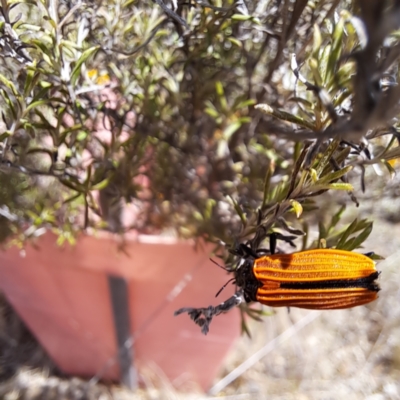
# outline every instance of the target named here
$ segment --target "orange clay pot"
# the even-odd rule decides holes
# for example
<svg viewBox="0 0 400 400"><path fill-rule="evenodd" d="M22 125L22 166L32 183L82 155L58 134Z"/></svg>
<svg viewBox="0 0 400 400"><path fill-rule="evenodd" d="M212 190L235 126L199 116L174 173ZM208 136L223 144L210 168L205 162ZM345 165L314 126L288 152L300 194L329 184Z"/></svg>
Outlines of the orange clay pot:
<svg viewBox="0 0 400 400"><path fill-rule="evenodd" d="M193 243L155 236L126 236L124 251L119 250L114 234L102 233L95 236L81 235L75 246L57 246L55 235L47 234L39 238L34 245L28 245L24 257L16 247L0 253L0 287L11 304L60 369L67 374L104 379L121 380L121 372L118 348L118 336L115 321L115 304L111 300L109 278L114 277L126 283L127 315L123 322L127 323L128 334L133 336L133 347L128 347L127 353L132 357L132 365L138 369L138 376L151 374L167 379L177 388L183 390L193 389L193 385L206 390L216 376L225 356L240 333L240 318L237 310L214 319L208 336L201 335L200 328L185 315L174 317L173 312L182 307L201 307L218 304L233 293L233 286L226 288L220 299L215 299L215 293L228 280L228 275L209 261L211 246L203 246L202 251L195 251Z"/></svg>

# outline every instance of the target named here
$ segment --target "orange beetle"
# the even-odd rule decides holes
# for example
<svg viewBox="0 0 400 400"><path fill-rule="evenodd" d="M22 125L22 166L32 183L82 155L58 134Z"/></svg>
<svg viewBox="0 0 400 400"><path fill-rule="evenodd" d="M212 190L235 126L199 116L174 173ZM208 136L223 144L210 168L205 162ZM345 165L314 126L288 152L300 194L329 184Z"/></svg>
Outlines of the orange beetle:
<svg viewBox="0 0 400 400"><path fill-rule="evenodd" d="M242 246L235 254L243 256L234 272L235 277L232 279L238 288L237 292L230 298L216 307L210 306L206 308L183 308L176 311L175 315L187 312L197 325L202 326L202 333L207 334L212 317L225 312L242 303L255 301L273 307L295 307L319 310L326 309L340 309L353 307L369 303L377 298L377 293L380 289L376 281L379 275L373 260L365 255L348 251L333 249L317 249L304 251L291 254L274 254L259 256L246 246Z"/></svg>
<svg viewBox="0 0 400 400"><path fill-rule="evenodd" d="M236 284L244 289L244 296L246 301L257 301L263 304L274 307L285 306L312 309L339 309L352 307L368 303L376 299L379 288L376 282L379 274L376 270L374 261L362 254L342 250L330 249L316 249L289 254L277 254L269 255L258 258L253 261L246 260L236 273ZM240 272L241 267L248 270Z"/></svg>

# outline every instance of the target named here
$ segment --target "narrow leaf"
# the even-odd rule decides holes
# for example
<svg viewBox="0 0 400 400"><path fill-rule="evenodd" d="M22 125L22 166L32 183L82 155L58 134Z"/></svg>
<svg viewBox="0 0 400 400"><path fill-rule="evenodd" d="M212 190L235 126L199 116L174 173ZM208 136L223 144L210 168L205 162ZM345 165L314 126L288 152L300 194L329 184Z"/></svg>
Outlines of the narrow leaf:
<svg viewBox="0 0 400 400"><path fill-rule="evenodd" d="M360 247L363 242L367 239L372 231L373 225L371 221L370 224L357 236L350 242L350 241L343 246L342 249L345 250L351 251L355 249Z"/></svg>
<svg viewBox="0 0 400 400"><path fill-rule="evenodd" d="M11 90L14 96L18 96L19 94L19 93L17 89L13 83L9 80L2 74L0 72L0 82L4 84L5 86Z"/></svg>
<svg viewBox="0 0 400 400"><path fill-rule="evenodd" d="M315 130L315 127L313 123L309 122L302 118L293 114L289 113L285 111L276 109L267 104L256 104L255 108L260 110L264 113L272 116L283 121L285 121L296 124L303 127L307 128L311 130Z"/></svg>
<svg viewBox="0 0 400 400"><path fill-rule="evenodd" d="M329 189L338 190L353 191L354 189L352 185L348 183L344 183L338 182L340 183L332 183L328 185Z"/></svg>
<svg viewBox="0 0 400 400"><path fill-rule="evenodd" d="M74 86L80 74L82 65L87 61L90 56L96 52L99 48L99 46L94 46L84 51L77 62L71 74L71 82Z"/></svg>
<svg viewBox="0 0 400 400"><path fill-rule="evenodd" d="M329 230L330 230L335 227L340 220L343 213L346 209L346 205L343 205L336 214L332 217Z"/></svg>
<svg viewBox="0 0 400 400"><path fill-rule="evenodd" d="M225 140L229 141L229 140L233 134L234 133L239 129L242 124L239 122L237 121L232 123L225 128L223 132L223 136Z"/></svg>
<svg viewBox="0 0 400 400"><path fill-rule="evenodd" d="M356 227L357 227L358 221L356 218L348 227L345 231L341 236L338 242L337 241L336 247L337 249L341 249L344 245L350 235L354 232Z"/></svg>
<svg viewBox="0 0 400 400"><path fill-rule="evenodd" d="M37 107L41 105L47 104L50 100L48 99L44 99L36 101L35 101L31 103L27 106L26 111L30 111L32 109ZM51 100L53 100L52 98Z"/></svg>
<svg viewBox="0 0 400 400"><path fill-rule="evenodd" d="M231 200L234 207L241 220L244 227L246 226L247 219L245 214L243 212L241 208L235 200L229 194L228 196Z"/></svg>
<svg viewBox="0 0 400 400"><path fill-rule="evenodd" d="M253 18L251 15L235 14L233 15L232 15L231 19L235 21L245 21L249 20Z"/></svg>
<svg viewBox="0 0 400 400"><path fill-rule="evenodd" d="M269 168L268 168L264 183L263 197L262 206L261 208L264 208L265 204L266 205L269 193L270 185L270 181L274 171L274 167L273 163L270 163Z"/></svg>
<svg viewBox="0 0 400 400"><path fill-rule="evenodd" d="M353 169L353 167L352 166L348 166L341 169L341 170L329 173L321 178L322 179L319 179L317 183L326 184L324 183L329 183L331 182L339 179Z"/></svg>
<svg viewBox="0 0 400 400"><path fill-rule="evenodd" d="M107 187L110 181L110 177L109 177L92 186L90 190L101 190Z"/></svg>

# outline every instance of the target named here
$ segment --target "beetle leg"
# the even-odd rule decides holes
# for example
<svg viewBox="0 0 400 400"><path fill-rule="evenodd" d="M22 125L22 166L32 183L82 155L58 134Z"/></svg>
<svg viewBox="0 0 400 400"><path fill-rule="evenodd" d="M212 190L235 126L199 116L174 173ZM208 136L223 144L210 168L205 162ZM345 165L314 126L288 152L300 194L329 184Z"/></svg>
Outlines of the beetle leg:
<svg viewBox="0 0 400 400"><path fill-rule="evenodd" d="M275 254L277 241L277 233L273 232L270 236L270 251L271 255Z"/></svg>
<svg viewBox="0 0 400 400"><path fill-rule="evenodd" d="M258 256L256 252L252 250L253 249L249 246L244 244L240 244L240 249L245 257L250 257L257 258Z"/></svg>
<svg viewBox="0 0 400 400"><path fill-rule="evenodd" d="M281 240L287 243L291 246L296 247L294 243L292 242L298 237L296 236L283 235L280 233L276 232L272 232L272 233L267 236L269 236L270 244L270 254L272 255L276 253L277 245L277 240Z"/></svg>
<svg viewBox="0 0 400 400"><path fill-rule="evenodd" d="M215 307L214 306L210 306L206 308L182 308L174 312L175 317L176 316L182 313L188 313L190 317L195 323L201 327L202 333L206 335L209 330L209 326L211 322L213 317L218 315L229 311L233 308L239 305L245 301L244 296L242 291L238 291L231 297L227 300Z"/></svg>

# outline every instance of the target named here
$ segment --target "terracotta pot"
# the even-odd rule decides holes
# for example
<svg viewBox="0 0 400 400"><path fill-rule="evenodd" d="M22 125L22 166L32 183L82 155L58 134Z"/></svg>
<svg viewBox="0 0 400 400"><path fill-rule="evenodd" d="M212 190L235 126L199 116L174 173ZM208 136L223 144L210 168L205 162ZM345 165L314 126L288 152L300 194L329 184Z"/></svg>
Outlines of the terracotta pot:
<svg viewBox="0 0 400 400"><path fill-rule="evenodd" d="M228 279L227 274L209 261L210 246L204 246L203 251L196 252L192 243L154 236L127 236L124 252L120 251L112 234L96 236L80 235L76 246L57 246L55 237L48 233L38 239L34 246L28 245L24 258L16 247L0 253L0 287L9 301L61 370L68 374L90 377L97 375L101 379L121 380L121 370L126 371L126 367L121 364L127 360L118 353L118 347L133 334L133 348L128 347L125 355L139 371L150 370L160 371L179 389L183 389L193 382L205 390L211 385L226 354L240 333L239 313L235 310L214 320L207 336L202 335L199 328L185 315L174 317L173 313L178 308L187 306L200 307L218 303L231 295L233 287L226 288L220 300L215 299L215 293ZM184 287L179 293L179 285Z"/></svg>

